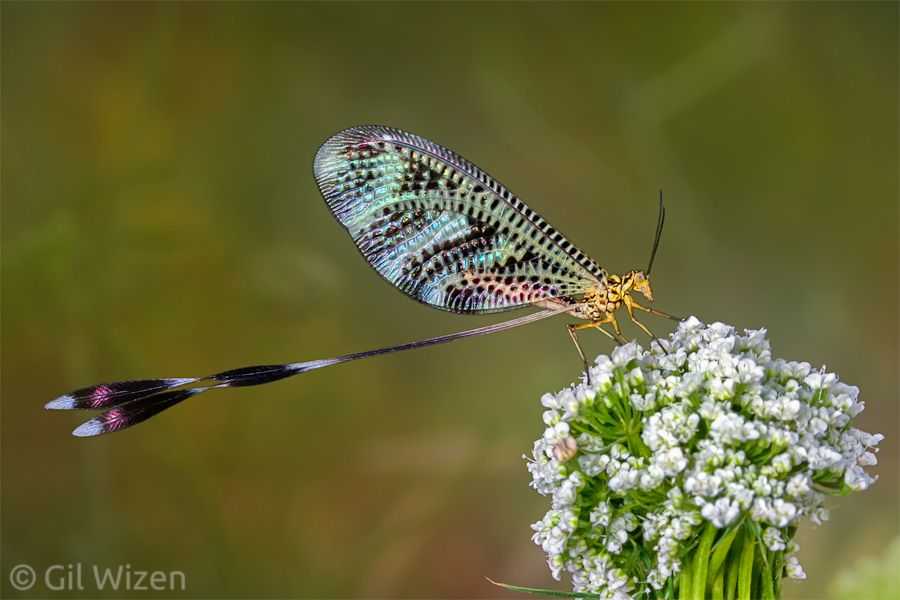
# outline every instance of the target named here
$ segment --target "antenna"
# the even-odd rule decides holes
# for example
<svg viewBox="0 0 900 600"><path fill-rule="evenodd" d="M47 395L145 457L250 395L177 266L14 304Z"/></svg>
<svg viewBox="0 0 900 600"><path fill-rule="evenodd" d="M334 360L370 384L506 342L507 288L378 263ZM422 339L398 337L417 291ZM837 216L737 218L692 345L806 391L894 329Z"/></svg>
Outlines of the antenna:
<svg viewBox="0 0 900 600"><path fill-rule="evenodd" d="M658 220L654 240L648 265L645 274L649 276L659 245L664 224L666 211L664 205L662 188L659 191L659 207Z"/></svg>

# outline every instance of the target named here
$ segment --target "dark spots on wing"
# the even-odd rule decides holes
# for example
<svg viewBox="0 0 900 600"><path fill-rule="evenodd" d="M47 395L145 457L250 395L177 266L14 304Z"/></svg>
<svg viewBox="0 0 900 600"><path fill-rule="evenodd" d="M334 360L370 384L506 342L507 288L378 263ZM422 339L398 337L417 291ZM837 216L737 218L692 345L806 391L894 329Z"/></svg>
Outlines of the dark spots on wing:
<svg viewBox="0 0 900 600"><path fill-rule="evenodd" d="M392 193L402 197L388 197L389 205L376 208L364 224L356 223L354 239L371 263L392 267L407 274L397 285L408 292L416 284L408 280L414 275L427 282L430 290L436 286L443 304L447 305L452 295L460 312L532 301L547 296L577 292L577 280L588 272L602 276L606 273L508 190L478 170L465 175L449 162L455 158L438 146L425 144L421 150L410 148L424 143L416 137L401 138L396 143L391 139L349 145L351 169L345 172L344 202L354 201L347 191L359 198L390 177L394 186ZM460 228L457 219L434 236L426 229L441 212L456 213L466 219ZM404 249L406 257L403 263L386 265L387 253L414 235L414 246ZM395 175L372 157L385 152L395 154L403 169ZM447 277L465 282L445 286Z"/></svg>

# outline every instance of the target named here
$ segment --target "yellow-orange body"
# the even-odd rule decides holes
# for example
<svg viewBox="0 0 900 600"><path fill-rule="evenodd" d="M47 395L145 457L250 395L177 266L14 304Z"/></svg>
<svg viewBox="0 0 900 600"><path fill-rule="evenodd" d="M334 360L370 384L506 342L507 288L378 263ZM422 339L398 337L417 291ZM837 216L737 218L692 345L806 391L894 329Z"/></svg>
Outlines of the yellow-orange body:
<svg viewBox="0 0 900 600"><path fill-rule="evenodd" d="M642 323L635 318L634 311L638 310L669 318L678 319L667 313L641 305L631 295L636 292L642 294L648 301L653 302L653 294L648 276L642 271L630 271L623 275L609 275L606 279L606 285L591 288L582 296L567 314L589 322L567 325L568 331L587 370L587 362L576 336L577 331L591 328L602 332L618 343L624 342L620 326L615 315L619 308L624 306L631 321L644 332L659 343L655 335ZM552 301L541 303L549 307L555 306ZM611 324L612 332L601 326Z"/></svg>

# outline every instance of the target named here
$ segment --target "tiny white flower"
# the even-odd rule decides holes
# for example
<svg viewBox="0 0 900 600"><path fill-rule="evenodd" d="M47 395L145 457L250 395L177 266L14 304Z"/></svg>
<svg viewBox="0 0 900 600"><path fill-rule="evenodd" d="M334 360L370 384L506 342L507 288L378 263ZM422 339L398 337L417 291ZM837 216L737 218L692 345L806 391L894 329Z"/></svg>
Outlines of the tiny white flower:
<svg viewBox="0 0 900 600"><path fill-rule="evenodd" d="M790 478L786 487L787 493L792 497L799 498L808 494L811 492L811 478L805 473L798 473Z"/></svg>
<svg viewBox="0 0 900 600"><path fill-rule="evenodd" d="M807 452L807 460L811 468L817 471L829 469L841 462L842 458L841 454L832 448L825 445L816 445L812 442L806 440L805 444Z"/></svg>
<svg viewBox="0 0 900 600"><path fill-rule="evenodd" d="M656 392L650 392L645 394L633 393L630 396L631 405L637 410L642 411L647 411L654 408L656 400Z"/></svg>
<svg viewBox="0 0 900 600"><path fill-rule="evenodd" d="M810 519L814 524L819 525L823 523L828 520L830 516L829 512L826 508L822 507L816 507L810 515Z"/></svg>
<svg viewBox="0 0 900 600"><path fill-rule="evenodd" d="M569 419L578 414L580 407L580 403L576 394L572 388L567 388L559 393L557 396L557 402L564 411L564 418Z"/></svg>
<svg viewBox="0 0 900 600"><path fill-rule="evenodd" d="M553 495L553 507L559 509L573 506L576 502L578 493L584 484L584 479L579 471L574 471L556 490Z"/></svg>
<svg viewBox="0 0 900 600"><path fill-rule="evenodd" d="M735 380L731 378L715 377L709 380L708 385L709 391L712 397L718 400L723 400L732 398L734 396Z"/></svg>
<svg viewBox="0 0 900 600"><path fill-rule="evenodd" d="M655 455L654 459L655 465L659 467L665 476L672 477L676 475L686 468L688 461L680 447L673 447L665 450Z"/></svg>
<svg viewBox="0 0 900 600"><path fill-rule="evenodd" d="M753 491L756 495L761 496L768 496L772 494L772 486L770 481L766 476L762 476L753 481Z"/></svg>
<svg viewBox="0 0 900 600"><path fill-rule="evenodd" d="M785 566L785 570L788 577L799 580L806 579L806 574L799 562L796 556L788 556Z"/></svg>
<svg viewBox="0 0 900 600"><path fill-rule="evenodd" d="M702 516L711 522L718 528L722 528L728 526L736 520L740 513L740 508L737 503L726 498L722 498L712 503L705 504L701 510Z"/></svg>
<svg viewBox="0 0 900 600"><path fill-rule="evenodd" d="M762 379L764 375L764 369L753 360L748 358L743 358L738 361L737 368L737 380L741 383L748 383L758 381Z"/></svg>
<svg viewBox="0 0 900 600"><path fill-rule="evenodd" d="M788 453L781 453L773 458L770 464L773 467L774 471L780 475L786 475L790 473L793 466L790 454Z"/></svg>
<svg viewBox="0 0 900 600"><path fill-rule="evenodd" d="M545 393L541 398L541 403L545 408L554 409L558 409L562 407L557 403L557 399L555 395L549 393Z"/></svg>
<svg viewBox="0 0 900 600"><path fill-rule="evenodd" d="M849 488L854 490L861 491L867 489L870 485L876 481L876 477L871 476L867 473L858 465L851 465L846 469L844 476L844 481Z"/></svg>
<svg viewBox="0 0 900 600"><path fill-rule="evenodd" d="M774 552L780 551L786 548L783 538L779 529L772 527L767 527L763 533L763 541L768 549Z"/></svg>
<svg viewBox="0 0 900 600"><path fill-rule="evenodd" d="M556 410L548 410L544 411L542 416L544 421L545 425L552 426L556 424L560 421L560 413Z"/></svg>
<svg viewBox="0 0 900 600"><path fill-rule="evenodd" d="M670 532L676 540L686 540L691 536L694 530L701 520L699 514L693 513L678 513L676 517L672 519Z"/></svg>
<svg viewBox="0 0 900 600"><path fill-rule="evenodd" d="M701 471L687 478L685 482L685 491L694 495L702 497L711 498L717 496L720 492L722 488L722 478L717 475L704 472Z"/></svg>
<svg viewBox="0 0 900 600"><path fill-rule="evenodd" d="M620 493L624 492L637 486L640 479L640 473L636 470L632 469L626 465L625 467L620 469L614 476L609 479L609 487L612 491Z"/></svg>
<svg viewBox="0 0 900 600"><path fill-rule="evenodd" d="M661 468L655 464L651 464L646 471L640 474L639 483L639 487L644 490L650 490L660 485L665 478L665 474Z"/></svg>
<svg viewBox="0 0 900 600"><path fill-rule="evenodd" d="M578 457L579 466L585 474L590 477L596 476L605 470L610 460L608 454L594 452L584 453Z"/></svg>
<svg viewBox="0 0 900 600"><path fill-rule="evenodd" d="M772 512L774 519L772 522L780 527L786 526L792 522L798 511L795 504L780 499L775 499L772 508Z"/></svg>
<svg viewBox="0 0 900 600"><path fill-rule="evenodd" d="M864 466L872 466L877 465L877 458L873 452L869 452L867 451L857 458L857 464Z"/></svg>
<svg viewBox="0 0 900 600"><path fill-rule="evenodd" d="M638 345L633 341L626 344L618 346L614 349L611 356L612 362L615 367L626 367L632 360L636 359L640 356L641 352Z"/></svg>
<svg viewBox="0 0 900 600"><path fill-rule="evenodd" d="M627 377L630 384L634 385L639 384L644 382L644 376L642 371L640 367L636 367L630 371Z"/></svg>
<svg viewBox="0 0 900 600"><path fill-rule="evenodd" d="M569 431L570 427L568 422L560 422L547 428L544 433L544 440L552 446L561 440L569 436Z"/></svg>
<svg viewBox="0 0 900 600"><path fill-rule="evenodd" d="M591 511L589 518L592 525L596 527L607 527L610 522L611 509L608 503L602 502Z"/></svg>

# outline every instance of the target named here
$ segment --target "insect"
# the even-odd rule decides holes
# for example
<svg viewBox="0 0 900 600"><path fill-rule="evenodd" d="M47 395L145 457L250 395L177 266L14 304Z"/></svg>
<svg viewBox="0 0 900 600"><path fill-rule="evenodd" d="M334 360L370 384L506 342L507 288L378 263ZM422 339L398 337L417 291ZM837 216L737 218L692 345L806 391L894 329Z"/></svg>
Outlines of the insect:
<svg viewBox="0 0 900 600"><path fill-rule="evenodd" d="M625 341L615 314L622 306L633 323L658 342L651 331L635 317L635 310L675 319L672 315L637 303L634 292L654 300L649 278L666 215L660 192L658 222L647 269L614 276L586 255L501 184L463 157L422 137L388 127L368 125L345 129L325 141L314 158L314 177L331 212L350 235L363 257L381 276L410 297L438 309L465 314L486 314L536 306L543 310L500 323L403 344L319 360L239 368L203 377L145 379L101 384L75 390L44 405L48 410L93 409L106 411L76 428L72 434L84 438L129 428L197 394L214 389L260 385L345 362L499 332L565 312L583 322L566 326L587 373L587 362L577 338L577 331L596 328L618 343Z"/></svg>

